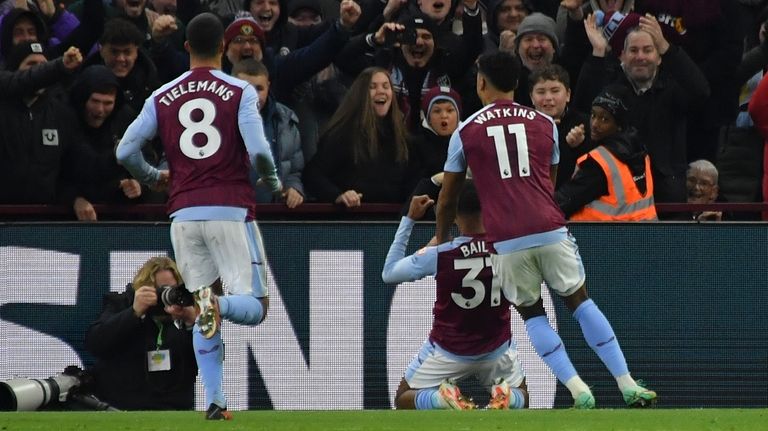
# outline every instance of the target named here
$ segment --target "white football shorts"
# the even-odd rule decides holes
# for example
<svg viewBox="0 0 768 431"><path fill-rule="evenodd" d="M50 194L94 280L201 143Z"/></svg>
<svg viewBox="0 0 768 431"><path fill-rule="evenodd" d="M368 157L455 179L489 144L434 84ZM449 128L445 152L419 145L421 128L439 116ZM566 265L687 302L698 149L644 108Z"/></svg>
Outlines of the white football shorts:
<svg viewBox="0 0 768 431"><path fill-rule="evenodd" d="M524 379L524 373L513 339L491 352L475 357L454 355L441 348L429 340L426 340L407 368L404 377L410 387L416 389L438 387L445 379L452 379L458 381L474 375L489 393L496 379L503 378L513 387L519 387Z"/></svg>
<svg viewBox="0 0 768 431"><path fill-rule="evenodd" d="M210 220L212 221L187 221L171 222L171 240L177 264L188 290L195 291L204 286L210 286L217 278L221 278L225 293L263 297L268 296L266 277L266 259L262 238L256 222Z"/></svg>
<svg viewBox="0 0 768 431"><path fill-rule="evenodd" d="M541 285L543 281L560 296L570 296L585 283L585 272L575 239L569 234L565 240L557 243L525 249L502 255L491 255L492 268L501 281L504 294L509 301L518 306L530 306L536 303L541 295Z"/></svg>

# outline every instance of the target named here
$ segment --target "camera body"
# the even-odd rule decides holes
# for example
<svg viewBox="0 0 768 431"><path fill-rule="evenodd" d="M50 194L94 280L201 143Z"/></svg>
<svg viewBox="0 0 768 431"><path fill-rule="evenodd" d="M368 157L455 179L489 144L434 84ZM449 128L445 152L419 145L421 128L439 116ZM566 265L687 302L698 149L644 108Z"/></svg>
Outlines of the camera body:
<svg viewBox="0 0 768 431"><path fill-rule="evenodd" d="M149 309L148 314L153 315L161 315L166 314L164 310L164 306L178 305L183 307L194 305L194 298L192 293L187 290L183 284L175 287L164 285L157 288L156 292L158 300L157 304Z"/></svg>
<svg viewBox="0 0 768 431"><path fill-rule="evenodd" d="M417 28L414 26L406 26L404 30L400 31L391 31L387 30L385 33L385 46L394 46L395 44L406 45L415 45L417 38Z"/></svg>

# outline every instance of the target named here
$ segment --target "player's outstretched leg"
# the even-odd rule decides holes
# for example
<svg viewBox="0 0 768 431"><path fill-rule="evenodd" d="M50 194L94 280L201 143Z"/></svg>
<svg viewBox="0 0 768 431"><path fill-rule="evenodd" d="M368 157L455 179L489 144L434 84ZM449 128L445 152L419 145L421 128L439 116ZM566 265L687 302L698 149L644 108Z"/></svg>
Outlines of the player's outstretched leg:
<svg viewBox="0 0 768 431"><path fill-rule="evenodd" d="M653 405L656 400L656 393L641 386L630 375L626 360L613 330L610 324L605 316L591 299L586 299L576 309L573 314L574 318L578 321L586 341L597 354L616 380L625 401L629 407L647 407Z"/></svg>
<svg viewBox="0 0 768 431"><path fill-rule="evenodd" d="M220 314L229 321L240 324L253 326L257 325L263 321L266 313L268 301L268 297L260 298L255 297L249 294L231 294L218 298Z"/></svg>
<svg viewBox="0 0 768 431"><path fill-rule="evenodd" d="M551 327L544 311L542 302L540 298L537 303L529 307L516 307L525 320L526 329L534 349L537 353L548 366L558 380L568 388L574 400L574 408L581 409L591 409L595 407L595 401L590 389L580 377L568 356L561 338Z"/></svg>
<svg viewBox="0 0 768 431"><path fill-rule="evenodd" d="M209 406L206 415L206 419L223 419L217 416L225 414L220 412L226 411L226 399L223 392L223 345L220 331L216 331L214 335L210 338L206 338L197 324L193 331L193 346L195 355L204 389L206 402Z"/></svg>

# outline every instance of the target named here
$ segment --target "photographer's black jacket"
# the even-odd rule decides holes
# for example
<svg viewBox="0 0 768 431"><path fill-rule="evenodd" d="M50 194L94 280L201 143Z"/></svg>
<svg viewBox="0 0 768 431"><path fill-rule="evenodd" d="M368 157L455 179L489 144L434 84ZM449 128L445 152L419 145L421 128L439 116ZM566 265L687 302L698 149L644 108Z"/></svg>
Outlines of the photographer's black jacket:
<svg viewBox="0 0 768 431"><path fill-rule="evenodd" d="M96 357L96 363L89 371L94 377L93 394L103 401L120 410L194 410L194 386L197 373L197 367L192 344L192 331L185 328L183 324L179 330L164 312L158 320L148 315L143 318L136 317L132 308L134 291L130 283L123 293L109 293L104 296L102 312L98 319L90 325L86 335L85 345L87 350ZM156 348L158 332L156 320L163 326L162 348L171 351L171 371L148 372L147 352Z"/></svg>

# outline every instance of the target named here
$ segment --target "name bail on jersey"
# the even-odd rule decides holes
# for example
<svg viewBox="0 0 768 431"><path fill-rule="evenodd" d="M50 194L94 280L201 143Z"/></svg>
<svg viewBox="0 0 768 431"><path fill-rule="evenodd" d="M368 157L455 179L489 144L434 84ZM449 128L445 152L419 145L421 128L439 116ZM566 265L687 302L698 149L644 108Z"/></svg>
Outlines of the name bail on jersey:
<svg viewBox="0 0 768 431"><path fill-rule="evenodd" d="M166 91L163 95L159 102L167 106L169 106L175 100L185 94L205 91L216 94L218 96L224 101L228 101L235 93L226 85L219 81L213 80L197 81L193 80L184 82Z"/></svg>
<svg viewBox="0 0 768 431"><path fill-rule="evenodd" d="M479 253L489 253L485 241L480 241L474 242L474 241L467 244L461 245L459 248L463 255L463 257L468 257L471 255Z"/></svg>
<svg viewBox="0 0 768 431"><path fill-rule="evenodd" d="M510 117L522 117L532 121L536 116L536 111L531 110L520 107L509 107L507 108L491 108L476 116L473 122L477 124L483 124L484 122L499 118Z"/></svg>

